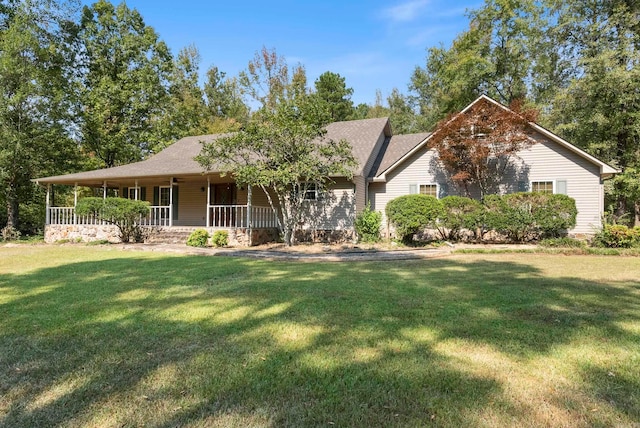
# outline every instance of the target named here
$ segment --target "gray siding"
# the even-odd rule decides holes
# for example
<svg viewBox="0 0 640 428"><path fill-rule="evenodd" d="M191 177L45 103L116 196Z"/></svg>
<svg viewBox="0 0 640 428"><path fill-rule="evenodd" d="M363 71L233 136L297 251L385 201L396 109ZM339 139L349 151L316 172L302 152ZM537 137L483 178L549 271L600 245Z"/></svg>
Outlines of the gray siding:
<svg viewBox="0 0 640 428"><path fill-rule="evenodd" d="M356 206L356 194L354 191L354 184L346 179L336 179L336 183L330 186L320 197L318 201L306 201L307 215L309 222L302 226L303 229L319 230L348 230L353 228Z"/></svg>
<svg viewBox="0 0 640 428"><path fill-rule="evenodd" d="M580 234L590 234L601 226L601 215L603 211L603 187L600 180L599 167L556 143L536 134L537 143L520 153L514 161L516 168L507 175L504 182L500 185L501 193L518 192L518 181L526 181L527 185L532 181L566 181L568 195L576 200L578 212L577 226L570 232ZM373 209L383 212L383 232L387 230L387 222L384 214L385 206L391 199L410 193L410 184L447 184L448 195L457 194L464 194L448 179L441 166L438 165L435 151L423 148L416 153L388 174L386 183L369 183L369 198ZM472 191L472 196L478 197L477 191Z"/></svg>
<svg viewBox="0 0 640 428"><path fill-rule="evenodd" d="M566 180L567 186L567 195L575 199L578 211L577 224L572 233L590 234L601 227L601 218L604 208L604 192L599 173L599 167L565 148L540 136L536 136L538 143L533 145L530 149L523 151L518 154L522 162L529 166L528 177L530 181L551 181Z"/></svg>

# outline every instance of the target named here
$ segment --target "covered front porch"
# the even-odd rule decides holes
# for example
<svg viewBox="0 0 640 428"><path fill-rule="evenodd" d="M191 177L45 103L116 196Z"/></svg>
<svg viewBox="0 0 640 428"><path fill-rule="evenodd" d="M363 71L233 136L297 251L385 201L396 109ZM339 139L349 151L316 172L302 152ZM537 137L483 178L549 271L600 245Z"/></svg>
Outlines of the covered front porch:
<svg viewBox="0 0 640 428"><path fill-rule="evenodd" d="M66 235L72 238L63 239L101 240L108 236L111 225L104 221L91 216L80 216L75 213L78 200L85 196L120 197L150 202L150 210L148 215L140 218L139 224L152 229L154 237L163 233L169 234L190 229L205 228L211 232L221 229L228 230L231 237L241 233L246 235L248 239L238 239L252 246L262 242L254 242L262 235L274 237L273 231L280 229L276 212L272 209L266 196L262 190L255 191L250 187L238 186L227 177L221 177L218 173L210 175L133 179L104 180L101 182L89 181L69 183L47 183L45 241L52 242ZM73 204L57 204L54 197L54 188L60 185L73 186ZM269 230L269 233L255 233L256 230Z"/></svg>

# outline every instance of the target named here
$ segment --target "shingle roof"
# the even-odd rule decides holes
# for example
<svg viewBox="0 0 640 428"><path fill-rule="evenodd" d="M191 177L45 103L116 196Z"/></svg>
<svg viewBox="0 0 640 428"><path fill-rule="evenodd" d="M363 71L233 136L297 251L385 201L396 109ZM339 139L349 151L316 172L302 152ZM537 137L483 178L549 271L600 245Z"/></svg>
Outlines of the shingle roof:
<svg viewBox="0 0 640 428"><path fill-rule="evenodd" d="M382 173L412 149L425 140L431 133L417 133L415 134L395 135L387 139L384 146L382 147L369 175L370 177L374 177Z"/></svg>
<svg viewBox="0 0 640 428"><path fill-rule="evenodd" d="M202 174L204 170L193 158L200 153L202 142L211 142L222 135L210 135L190 136L181 139L147 160L110 168L96 170L64 175L39 178L33 181L41 183L72 184L76 182L86 184L99 184L106 180L151 178L152 177L172 177ZM373 153L377 141L381 133L390 134L390 126L387 118L378 118L350 121L336 122L328 125L326 137L334 140L345 139L352 145L354 156L359 165L355 175L363 175L362 170Z"/></svg>

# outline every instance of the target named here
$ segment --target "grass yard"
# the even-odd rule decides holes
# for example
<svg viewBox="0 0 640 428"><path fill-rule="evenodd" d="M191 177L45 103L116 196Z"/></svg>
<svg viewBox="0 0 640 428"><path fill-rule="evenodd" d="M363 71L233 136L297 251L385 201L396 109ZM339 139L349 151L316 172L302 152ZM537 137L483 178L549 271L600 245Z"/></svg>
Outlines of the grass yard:
<svg viewBox="0 0 640 428"><path fill-rule="evenodd" d="M368 426L583 426L632 426L640 421L640 258L519 254L464 254L421 261L341 263L296 263L123 251L107 247L25 245L0 248L0 427L87 427Z"/></svg>

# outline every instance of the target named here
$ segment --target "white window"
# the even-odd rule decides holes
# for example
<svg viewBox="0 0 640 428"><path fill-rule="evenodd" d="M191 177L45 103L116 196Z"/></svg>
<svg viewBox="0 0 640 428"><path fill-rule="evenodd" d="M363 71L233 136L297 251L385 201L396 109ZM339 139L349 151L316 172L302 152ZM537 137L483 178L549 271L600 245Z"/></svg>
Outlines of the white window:
<svg viewBox="0 0 640 428"><path fill-rule="evenodd" d="M554 185L554 181L532 181L530 186L531 192L548 193L552 194L555 193Z"/></svg>
<svg viewBox="0 0 640 428"><path fill-rule="evenodd" d="M295 187L296 196L297 195L304 191L303 200L307 200L314 201L318 199L318 187L316 183L301 183Z"/></svg>
<svg viewBox="0 0 640 428"><path fill-rule="evenodd" d="M432 196L438 198L438 188L437 184L423 184L419 185L419 193L422 194Z"/></svg>

